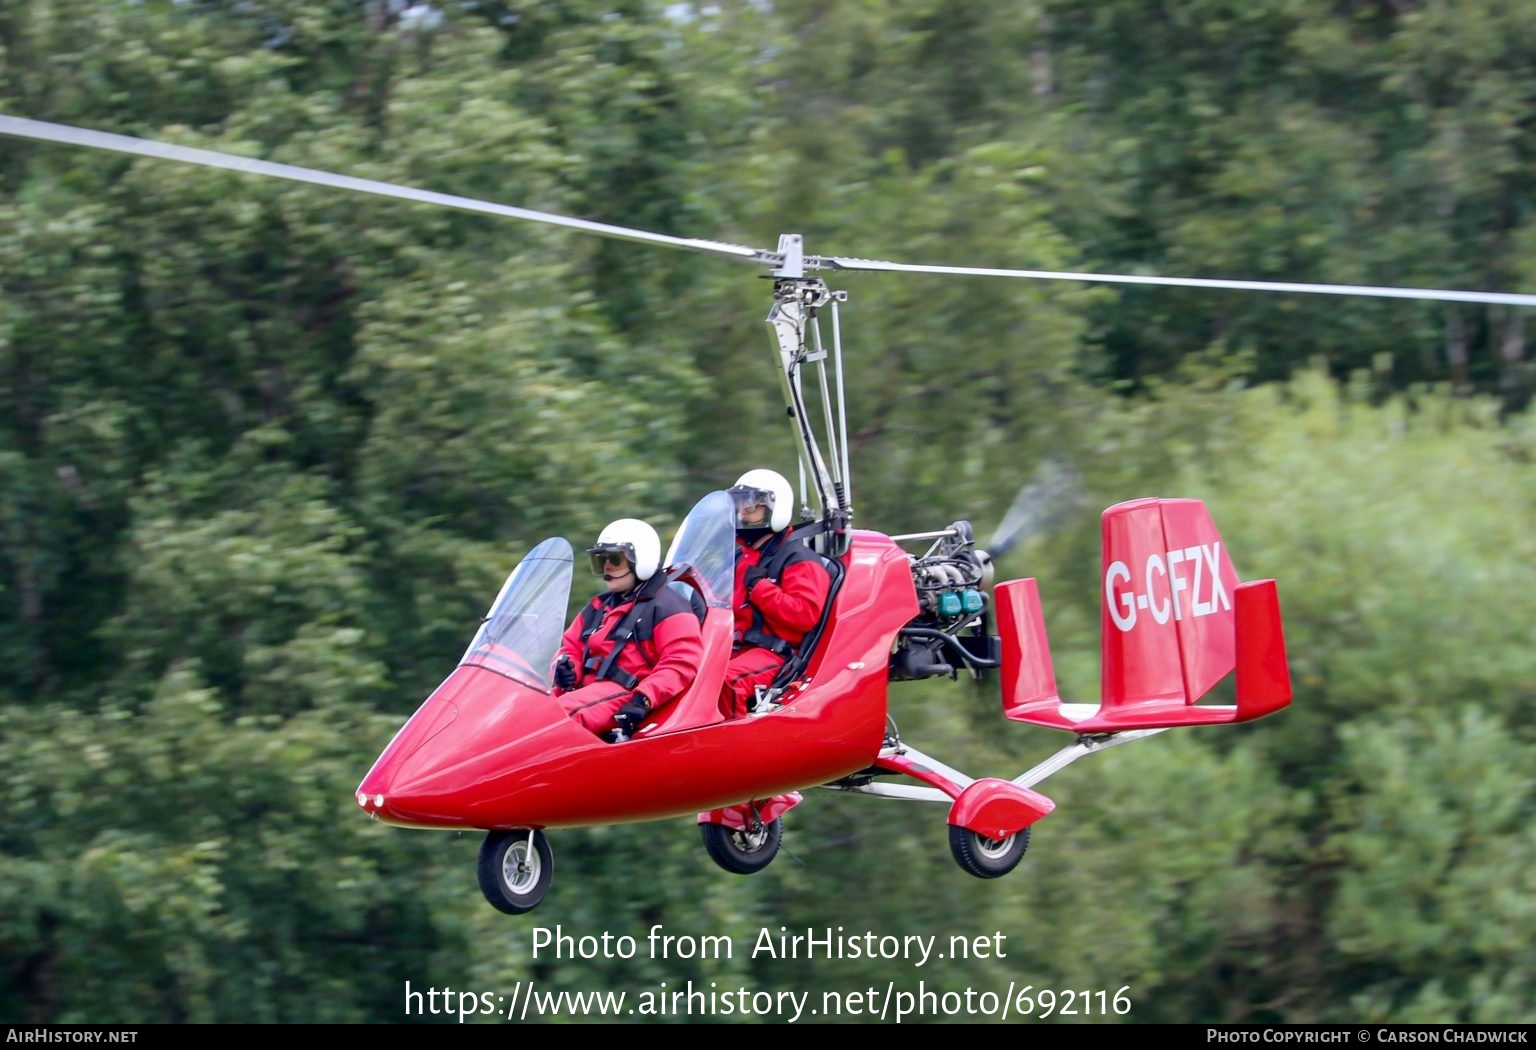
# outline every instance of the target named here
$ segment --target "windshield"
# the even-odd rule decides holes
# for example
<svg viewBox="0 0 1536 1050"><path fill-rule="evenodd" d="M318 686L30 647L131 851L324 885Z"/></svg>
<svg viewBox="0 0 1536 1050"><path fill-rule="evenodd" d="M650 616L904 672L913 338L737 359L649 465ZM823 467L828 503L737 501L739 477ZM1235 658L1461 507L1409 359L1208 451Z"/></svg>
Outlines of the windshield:
<svg viewBox="0 0 1536 1050"><path fill-rule="evenodd" d="M685 564L693 566L703 578L709 589L706 600L713 607L729 607L734 581L735 557L734 509L732 499L723 491L716 491L707 495L696 504L680 526L666 557L665 564L669 567Z"/></svg>
<svg viewBox="0 0 1536 1050"><path fill-rule="evenodd" d="M483 667L547 692L550 687L550 670L565 627L564 618L573 576L573 550L563 537L546 539L530 551L507 578L460 663Z"/></svg>

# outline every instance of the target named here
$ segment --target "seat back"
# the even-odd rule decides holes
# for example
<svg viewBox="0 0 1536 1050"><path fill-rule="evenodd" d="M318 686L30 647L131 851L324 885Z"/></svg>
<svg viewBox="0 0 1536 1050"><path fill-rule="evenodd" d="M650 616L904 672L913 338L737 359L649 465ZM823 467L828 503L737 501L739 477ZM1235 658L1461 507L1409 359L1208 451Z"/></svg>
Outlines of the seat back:
<svg viewBox="0 0 1536 1050"><path fill-rule="evenodd" d="M814 626L806 635L791 657L780 670L770 686L770 696L776 696L789 685L807 674L817 653L819 643L833 617L833 610L847 570L840 560L814 551L829 576L828 594L820 617Z"/></svg>
<svg viewBox="0 0 1536 1050"><path fill-rule="evenodd" d="M671 581L667 584L668 588L678 593L688 600L692 609L702 628L706 622L706 615L708 611L708 606L701 592L695 587L680 579Z"/></svg>
<svg viewBox="0 0 1536 1050"><path fill-rule="evenodd" d="M684 594L700 621L703 651L698 674L682 695L653 715L640 729L641 736L687 729L722 721L718 701L733 643L733 614L726 606L710 607L703 593L704 584L698 572L685 564L669 570L668 586Z"/></svg>

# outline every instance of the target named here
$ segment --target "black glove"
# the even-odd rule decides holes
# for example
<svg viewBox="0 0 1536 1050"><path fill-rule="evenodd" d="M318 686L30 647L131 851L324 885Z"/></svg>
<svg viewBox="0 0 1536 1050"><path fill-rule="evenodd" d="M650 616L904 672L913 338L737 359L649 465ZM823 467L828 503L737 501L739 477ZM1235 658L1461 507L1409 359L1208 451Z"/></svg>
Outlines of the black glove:
<svg viewBox="0 0 1536 1050"><path fill-rule="evenodd" d="M575 688L577 677L574 662L570 655L566 653L559 656L555 665L553 679L556 686L563 690L569 690Z"/></svg>
<svg viewBox="0 0 1536 1050"><path fill-rule="evenodd" d="M762 566L758 565L752 565L745 571L743 579L744 590L749 596L753 586L759 581L768 578L768 574Z"/></svg>
<svg viewBox="0 0 1536 1050"><path fill-rule="evenodd" d="M651 711L651 701L641 693L635 693L619 710L614 716L614 721L620 730L626 733L632 733Z"/></svg>

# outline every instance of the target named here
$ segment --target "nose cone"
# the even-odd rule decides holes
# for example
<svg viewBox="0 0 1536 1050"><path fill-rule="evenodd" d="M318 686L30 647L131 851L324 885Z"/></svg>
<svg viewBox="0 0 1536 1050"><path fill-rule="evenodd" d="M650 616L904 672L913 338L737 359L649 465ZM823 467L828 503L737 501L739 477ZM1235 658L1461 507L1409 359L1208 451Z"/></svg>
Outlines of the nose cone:
<svg viewBox="0 0 1536 1050"><path fill-rule="evenodd" d="M420 795L419 757L428 743L456 720L460 711L451 698L452 677L433 694L401 729L377 760L356 791L355 796L359 806L376 818L392 822L401 802Z"/></svg>
<svg viewBox="0 0 1536 1050"><path fill-rule="evenodd" d="M550 696L484 668L465 666L457 668L401 729L356 790L355 799L363 810L381 821L407 826L447 828L496 826L510 803L537 794L548 778L540 772L572 750L590 749L596 742L592 735L577 727ZM521 823L540 823L525 817Z"/></svg>

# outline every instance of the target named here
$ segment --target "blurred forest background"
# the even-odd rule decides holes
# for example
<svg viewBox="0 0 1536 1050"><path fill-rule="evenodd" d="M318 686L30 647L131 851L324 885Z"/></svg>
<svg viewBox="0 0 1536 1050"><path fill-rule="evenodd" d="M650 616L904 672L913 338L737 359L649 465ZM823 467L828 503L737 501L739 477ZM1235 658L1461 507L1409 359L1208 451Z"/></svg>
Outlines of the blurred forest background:
<svg viewBox="0 0 1536 1050"><path fill-rule="evenodd" d="M6 138L0 157L0 1020L112 1022L404 1021L403 983L497 993L531 977L547 990L678 988L688 980L774 991L897 987L1130 989L1130 1022L1536 1021L1536 420L1528 311L1487 306L924 276L847 276L845 311L857 525L901 533L972 519L984 540L1032 478L1075 478L1031 490L1029 525L999 575L1039 577L1064 694L1097 697L1098 512L1145 494L1206 499L1243 578L1279 579L1297 696L1292 709L1254 725L1173 732L1075 764L1044 785L1057 802L1019 870L996 882L970 878L949 857L941 809L814 793L788 818L784 854L760 876L727 876L707 859L691 819L554 834L556 885L538 911L517 919L492 910L474 883L478 835L404 831L365 820L351 793L395 730L452 667L505 574L535 541L557 533L582 546L612 517L645 516L669 533L696 498L754 465L794 471L757 273L729 262L458 212L148 160ZM0 6L0 110L680 235L768 246L794 230L813 252L956 265L1525 291L1536 288L1536 3L1531 0L724 0L720 1L28 0ZM1015 775L1071 738L1001 721L996 686L942 681L894 686L892 712L915 745L977 775ZM916 970L901 962L749 960L742 949L761 927L1007 937L1008 957ZM529 931L558 923L571 934L726 934L746 938L731 961L534 961Z"/></svg>

